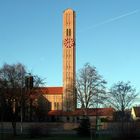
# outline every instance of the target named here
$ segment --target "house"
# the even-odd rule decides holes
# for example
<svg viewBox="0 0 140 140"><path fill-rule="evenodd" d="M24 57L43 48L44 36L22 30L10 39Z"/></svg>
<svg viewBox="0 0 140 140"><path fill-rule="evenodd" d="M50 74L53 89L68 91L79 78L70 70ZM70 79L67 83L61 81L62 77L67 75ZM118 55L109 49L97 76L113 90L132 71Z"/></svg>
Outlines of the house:
<svg viewBox="0 0 140 140"><path fill-rule="evenodd" d="M131 112L131 116L133 120L140 120L140 107L132 107Z"/></svg>

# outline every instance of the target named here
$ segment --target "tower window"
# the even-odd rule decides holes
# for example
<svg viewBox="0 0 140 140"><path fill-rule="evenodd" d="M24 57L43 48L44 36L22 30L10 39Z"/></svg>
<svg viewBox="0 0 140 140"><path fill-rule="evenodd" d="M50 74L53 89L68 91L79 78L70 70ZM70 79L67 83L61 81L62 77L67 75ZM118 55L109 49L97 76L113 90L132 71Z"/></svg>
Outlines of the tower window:
<svg viewBox="0 0 140 140"><path fill-rule="evenodd" d="M71 29L69 29L69 36L71 36Z"/></svg>
<svg viewBox="0 0 140 140"><path fill-rule="evenodd" d="M69 36L69 30L67 28L66 32L66 36Z"/></svg>
<svg viewBox="0 0 140 140"><path fill-rule="evenodd" d="M71 29L66 29L66 36L71 36Z"/></svg>

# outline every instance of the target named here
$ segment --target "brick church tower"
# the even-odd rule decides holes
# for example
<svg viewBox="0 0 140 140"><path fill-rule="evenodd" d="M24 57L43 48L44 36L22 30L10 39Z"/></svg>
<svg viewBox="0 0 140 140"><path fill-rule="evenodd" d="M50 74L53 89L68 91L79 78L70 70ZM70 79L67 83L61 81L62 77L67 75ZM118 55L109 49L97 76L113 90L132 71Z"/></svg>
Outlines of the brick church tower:
<svg viewBox="0 0 140 140"><path fill-rule="evenodd" d="M75 41L75 13L72 9L68 9L63 12L63 111L74 111L76 107L76 103L75 82L75 53L76 46Z"/></svg>

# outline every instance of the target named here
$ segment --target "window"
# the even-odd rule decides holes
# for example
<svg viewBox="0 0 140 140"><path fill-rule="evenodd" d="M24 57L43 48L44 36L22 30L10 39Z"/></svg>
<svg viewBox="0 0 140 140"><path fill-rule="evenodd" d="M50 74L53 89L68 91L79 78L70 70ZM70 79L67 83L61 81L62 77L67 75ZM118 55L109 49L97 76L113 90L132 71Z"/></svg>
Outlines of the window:
<svg viewBox="0 0 140 140"><path fill-rule="evenodd" d="M71 36L71 29L69 29L69 36Z"/></svg>
<svg viewBox="0 0 140 140"><path fill-rule="evenodd" d="M59 110L59 102L57 102L57 110Z"/></svg>
<svg viewBox="0 0 140 140"><path fill-rule="evenodd" d="M58 103L54 102L54 107L55 111L57 108L57 104Z"/></svg>
<svg viewBox="0 0 140 140"><path fill-rule="evenodd" d="M71 36L71 29L66 29L66 36Z"/></svg>
<svg viewBox="0 0 140 140"><path fill-rule="evenodd" d="M77 119L77 121L81 120L78 118L80 117L75 118Z"/></svg>
<svg viewBox="0 0 140 140"><path fill-rule="evenodd" d="M67 28L66 30L66 36L68 36L69 35L68 30Z"/></svg>
<svg viewBox="0 0 140 140"><path fill-rule="evenodd" d="M69 116L68 118L67 116L67 122L71 121L70 120Z"/></svg>

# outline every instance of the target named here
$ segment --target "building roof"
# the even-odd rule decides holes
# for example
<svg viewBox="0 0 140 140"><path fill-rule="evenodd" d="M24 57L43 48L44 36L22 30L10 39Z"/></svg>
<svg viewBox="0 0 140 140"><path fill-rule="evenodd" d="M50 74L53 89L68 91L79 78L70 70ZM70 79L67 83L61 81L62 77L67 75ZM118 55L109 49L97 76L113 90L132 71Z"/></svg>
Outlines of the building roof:
<svg viewBox="0 0 140 140"><path fill-rule="evenodd" d="M63 87L40 87L42 94L63 94Z"/></svg>
<svg viewBox="0 0 140 140"><path fill-rule="evenodd" d="M55 94L60 95L64 94L63 93L63 87L36 87L32 89L33 90L28 91L28 93L32 99L38 98L40 95L57 95Z"/></svg>
<svg viewBox="0 0 140 140"><path fill-rule="evenodd" d="M140 107L133 107L136 117L140 117Z"/></svg>
<svg viewBox="0 0 140 140"><path fill-rule="evenodd" d="M63 87L33 87L35 88L31 89L28 91L24 88L22 90L23 94L24 92L28 92L33 95L36 96L40 94L38 93L43 94L63 94ZM5 92L8 93L13 93L11 92L15 93L13 94L21 92L21 89L19 88L7 88L5 89L1 89ZM12 94L8 94L10 95Z"/></svg>
<svg viewBox="0 0 140 140"><path fill-rule="evenodd" d="M97 108L91 108L93 109L88 109L86 110L87 114L86 115L91 116L97 116L95 115L100 116L112 116L114 111L114 109L112 108L99 108L95 109ZM48 114L50 116L62 116L60 115L65 116L82 116L86 114L84 113L86 112L82 109L76 109L75 111L71 112L72 111L68 112L67 112L56 110L49 111Z"/></svg>

